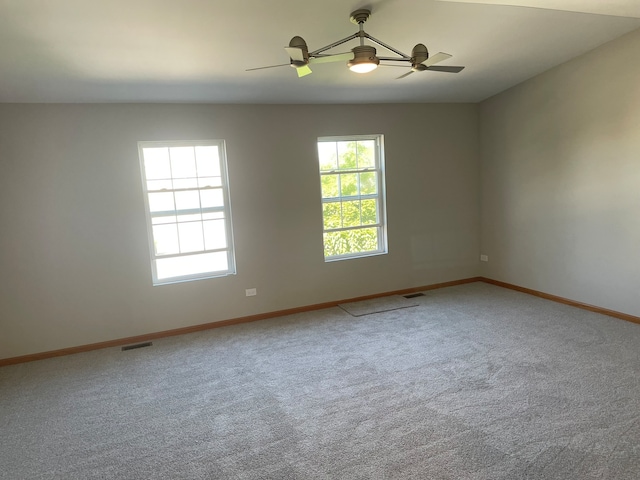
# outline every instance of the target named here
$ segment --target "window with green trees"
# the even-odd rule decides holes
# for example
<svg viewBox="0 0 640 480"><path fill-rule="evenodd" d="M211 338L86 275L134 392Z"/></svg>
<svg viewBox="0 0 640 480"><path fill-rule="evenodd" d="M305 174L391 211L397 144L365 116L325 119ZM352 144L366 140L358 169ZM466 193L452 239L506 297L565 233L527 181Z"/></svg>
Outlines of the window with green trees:
<svg viewBox="0 0 640 480"><path fill-rule="evenodd" d="M326 260L334 260L386 253L387 249L385 221L383 144L383 135L368 135L345 137L322 137L318 139L318 152L322 199L324 254Z"/></svg>

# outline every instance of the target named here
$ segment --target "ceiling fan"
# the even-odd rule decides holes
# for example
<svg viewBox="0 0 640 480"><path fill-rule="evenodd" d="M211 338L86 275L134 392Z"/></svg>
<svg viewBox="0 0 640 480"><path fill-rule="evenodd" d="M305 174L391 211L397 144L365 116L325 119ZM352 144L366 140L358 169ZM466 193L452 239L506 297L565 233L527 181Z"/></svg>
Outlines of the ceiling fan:
<svg viewBox="0 0 640 480"><path fill-rule="evenodd" d="M317 63L339 62L347 60L347 65L351 71L358 73L366 73L376 69L379 65L386 66L402 66L394 63L388 64L379 62L402 62L410 64L410 71L397 78L402 79L415 72L420 72L429 70L452 73L457 73L465 68L461 66L434 66L438 63L451 57L451 55L441 52L429 57L427 46L418 43L412 50L411 55L407 55L385 43L373 37L363 30L363 25L371 15L370 9L358 9L351 13L350 21L359 26L359 31L345 38L310 52L304 39L298 36L293 37L285 49L290 58L290 63L247 69L251 71L286 66L295 68L299 77L303 77L312 73L310 66ZM337 54L326 54L325 52L356 38L360 38L360 45L355 47L349 52ZM397 55L395 56L378 56L375 47L364 43L365 38Z"/></svg>

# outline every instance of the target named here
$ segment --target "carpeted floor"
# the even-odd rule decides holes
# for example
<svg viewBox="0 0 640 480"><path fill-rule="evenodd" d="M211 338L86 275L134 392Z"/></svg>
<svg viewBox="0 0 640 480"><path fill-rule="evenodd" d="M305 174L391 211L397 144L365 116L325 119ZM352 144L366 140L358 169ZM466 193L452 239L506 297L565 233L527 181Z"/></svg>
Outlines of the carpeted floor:
<svg viewBox="0 0 640 480"><path fill-rule="evenodd" d="M348 313L353 316L360 316L369 315L375 313L379 313L386 312L403 308L418 306L419 304L413 300L400 295L391 295L362 301L339 304L338 306Z"/></svg>
<svg viewBox="0 0 640 480"><path fill-rule="evenodd" d="M636 480L640 477L640 326L486 284L476 283L426 292L415 307L357 317L335 308L154 341L154 346L125 352L112 349L0 368L0 479L457 479L597 479Z"/></svg>

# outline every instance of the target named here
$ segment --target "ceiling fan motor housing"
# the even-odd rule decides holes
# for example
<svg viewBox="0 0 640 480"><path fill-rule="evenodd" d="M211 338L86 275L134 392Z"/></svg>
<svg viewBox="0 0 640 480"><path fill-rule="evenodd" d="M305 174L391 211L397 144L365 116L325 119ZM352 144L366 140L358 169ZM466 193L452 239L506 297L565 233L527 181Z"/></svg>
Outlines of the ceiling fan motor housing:
<svg viewBox="0 0 640 480"><path fill-rule="evenodd" d="M289 47L295 48L299 48L302 52L304 60L291 60L291 66L295 68L301 67L307 65L309 61L309 57L308 48L306 42L302 37L298 36L294 36L289 43Z"/></svg>
<svg viewBox="0 0 640 480"><path fill-rule="evenodd" d="M428 69L426 66L422 65L422 62L426 61L429 57L429 53L427 47L423 44L418 44L413 47L411 57L412 71L420 71Z"/></svg>
<svg viewBox="0 0 640 480"><path fill-rule="evenodd" d="M376 50L373 46L367 45L360 45L362 46L357 46L352 49L353 55L354 53L354 58L348 62L348 66L351 67L355 65L364 63L379 65L379 60L376 55Z"/></svg>

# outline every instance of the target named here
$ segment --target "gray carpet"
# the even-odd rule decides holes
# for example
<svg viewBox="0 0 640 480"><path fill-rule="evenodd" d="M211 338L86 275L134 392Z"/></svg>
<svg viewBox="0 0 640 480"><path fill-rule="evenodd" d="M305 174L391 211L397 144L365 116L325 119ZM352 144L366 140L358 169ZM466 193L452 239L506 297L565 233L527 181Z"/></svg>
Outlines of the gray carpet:
<svg viewBox="0 0 640 480"><path fill-rule="evenodd" d="M361 316L376 313L380 313L404 308L413 307L419 304L412 299L408 299L399 295L392 295L355 302L344 303L337 305L341 308L353 316Z"/></svg>
<svg viewBox="0 0 640 480"><path fill-rule="evenodd" d="M354 318L337 307L324 310L155 341L152 347L124 352L112 349L0 368L0 479L405 479L640 479L640 326L481 283L425 292L417 307Z"/></svg>

